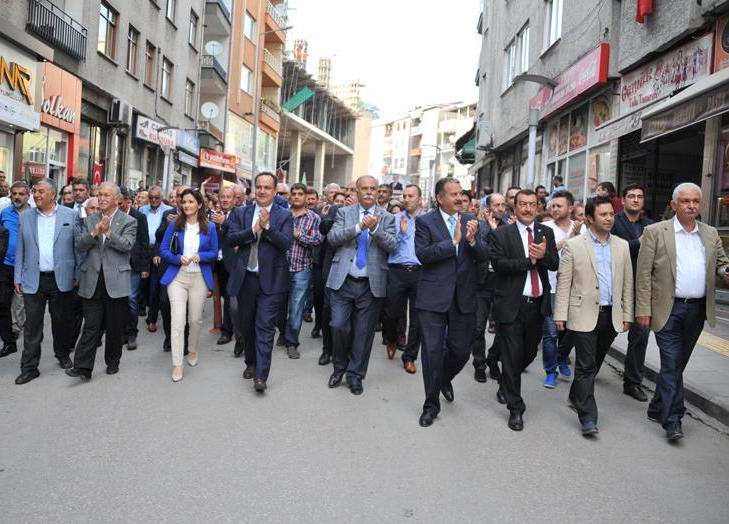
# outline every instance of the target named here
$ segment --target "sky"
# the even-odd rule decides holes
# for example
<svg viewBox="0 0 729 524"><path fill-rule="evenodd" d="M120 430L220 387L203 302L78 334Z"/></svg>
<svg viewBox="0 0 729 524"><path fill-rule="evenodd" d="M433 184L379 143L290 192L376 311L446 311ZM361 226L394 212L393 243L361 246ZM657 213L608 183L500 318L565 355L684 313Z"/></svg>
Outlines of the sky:
<svg viewBox="0 0 729 524"><path fill-rule="evenodd" d="M478 94L475 78L478 65L481 39L476 30L481 0L365 0L289 0L289 22L294 28L288 32L287 46L291 50L295 39L302 38L309 42L308 71L316 77L319 57L332 57L333 83L344 83L359 79L365 86L363 100L378 107L382 118L403 116L409 110L420 105L461 101L476 101Z"/></svg>

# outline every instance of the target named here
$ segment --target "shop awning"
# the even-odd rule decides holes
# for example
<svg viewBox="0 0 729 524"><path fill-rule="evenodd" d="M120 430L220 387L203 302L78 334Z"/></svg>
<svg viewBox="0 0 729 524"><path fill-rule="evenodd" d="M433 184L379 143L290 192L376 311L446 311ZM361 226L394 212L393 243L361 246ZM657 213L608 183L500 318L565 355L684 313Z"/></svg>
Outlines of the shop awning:
<svg viewBox="0 0 729 524"><path fill-rule="evenodd" d="M729 68L702 79L679 93L671 97L642 114L642 132L641 141L645 142L673 132L703 121L715 116L729 111Z"/></svg>
<svg viewBox="0 0 729 524"><path fill-rule="evenodd" d="M474 123L473 127L456 141L455 147L457 160L462 164L471 164L475 162L476 142L475 134L476 130L476 124Z"/></svg>

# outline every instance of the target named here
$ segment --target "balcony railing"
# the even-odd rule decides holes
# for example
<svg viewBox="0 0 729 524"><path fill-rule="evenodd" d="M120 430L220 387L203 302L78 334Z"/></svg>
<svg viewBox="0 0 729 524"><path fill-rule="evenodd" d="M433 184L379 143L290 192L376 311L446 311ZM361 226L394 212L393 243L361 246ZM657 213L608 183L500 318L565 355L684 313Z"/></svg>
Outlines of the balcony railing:
<svg viewBox="0 0 729 524"><path fill-rule="evenodd" d="M277 122L280 122L280 109L275 103L271 102L266 99L262 99L260 109L261 107L261 112L265 114Z"/></svg>
<svg viewBox="0 0 729 524"><path fill-rule="evenodd" d="M227 83L227 71L214 55L202 55L201 60L201 67L215 70L217 74L221 77L223 81Z"/></svg>
<svg viewBox="0 0 729 524"><path fill-rule="evenodd" d="M231 19L232 5L232 0L206 0L206 3L211 4L217 4L223 12L227 19L229 20Z"/></svg>
<svg viewBox="0 0 729 524"><path fill-rule="evenodd" d="M269 1L267 3L267 12L278 26L282 28L286 26L286 16L280 12L278 8Z"/></svg>
<svg viewBox="0 0 729 524"><path fill-rule="evenodd" d="M79 60L85 60L87 37L87 29L49 0L30 0L27 29L38 36L53 47L62 51Z"/></svg>
<svg viewBox="0 0 729 524"><path fill-rule="evenodd" d="M264 48L264 62L273 68L275 72L282 76L283 76L283 64L281 59L277 57L267 49Z"/></svg>

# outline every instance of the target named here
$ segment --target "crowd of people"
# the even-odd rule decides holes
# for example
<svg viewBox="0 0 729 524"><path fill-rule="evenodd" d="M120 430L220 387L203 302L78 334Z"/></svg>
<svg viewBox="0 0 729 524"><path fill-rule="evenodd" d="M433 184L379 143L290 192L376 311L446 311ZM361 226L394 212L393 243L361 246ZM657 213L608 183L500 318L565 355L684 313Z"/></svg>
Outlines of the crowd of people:
<svg viewBox="0 0 729 524"><path fill-rule="evenodd" d="M580 204L555 176L553 190L512 187L503 194L487 190L480 200L450 177L437 181L430 210L418 185L382 185L372 176L363 176L344 187L329 183L322 195L303 184L284 185L271 173L261 172L249 193L239 185L224 185L215 192L179 186L166 196L158 186L133 192L108 181L92 188L85 179L76 179L59 191L51 179L10 184L0 177L0 331L3 342L0 358L15 353L22 335L21 372L15 382L23 385L38 377L46 304L50 316L54 356L69 376L89 380L103 339L106 374L118 373L124 348L137 350L138 318L145 317L147 331L154 333L162 316L163 350L171 353L171 380L178 383L200 360L203 310L211 295L221 305L219 346L233 342L233 354L244 361L243 375L261 395L267 390L274 346L284 347L289 358L300 359L300 334L304 322L313 322L312 336L323 344L318 364L332 367L328 388L345 383L353 395L362 395L375 336L379 331L389 359L400 353L404 372L416 375L419 355L425 393L419 424L432 426L441 409L440 398L454 402L453 380L472 358L475 381L485 383L489 376L498 383L496 400L507 407L509 428L522 431L526 406L521 390L521 375L542 349L545 388L554 389L570 378L569 404L577 413L583 436L599 433L594 380L617 333L628 331L623 392L639 402L649 401L641 386L649 331L654 330L661 357L661 369L647 415L662 425L669 440L682 439L684 406L682 374L706 319L713 324L715 276L726 278L729 263L716 230L698 220L702 189L687 182L676 187L670 204L674 217L655 223L644 213L645 190L638 185L625 186L619 198L610 182L599 184L595 196ZM491 348L486 349L486 330L495 334Z"/></svg>

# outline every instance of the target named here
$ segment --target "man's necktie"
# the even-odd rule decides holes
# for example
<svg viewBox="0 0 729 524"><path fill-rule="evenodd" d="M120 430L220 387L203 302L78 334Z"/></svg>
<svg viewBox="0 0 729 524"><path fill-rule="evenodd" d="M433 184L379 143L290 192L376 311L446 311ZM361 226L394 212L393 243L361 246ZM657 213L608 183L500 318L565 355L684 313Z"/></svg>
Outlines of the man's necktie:
<svg viewBox="0 0 729 524"><path fill-rule="evenodd" d="M539 297L539 276L537 268L533 266L533 268L529 270L530 276L532 293L532 297ZM528 235L528 246L530 246L534 243L534 239L531 228L527 226L526 230Z"/></svg>
<svg viewBox="0 0 729 524"><path fill-rule="evenodd" d="M367 256L369 241L369 234L367 229L363 229L359 234L357 239L357 243L356 264L357 268L362 269L366 266L367 260ZM365 210L364 215L366 218L369 214L369 210Z"/></svg>
<svg viewBox="0 0 729 524"><path fill-rule="evenodd" d="M453 239L455 235L456 217L453 215L448 218L449 228L449 232L452 239Z"/></svg>

